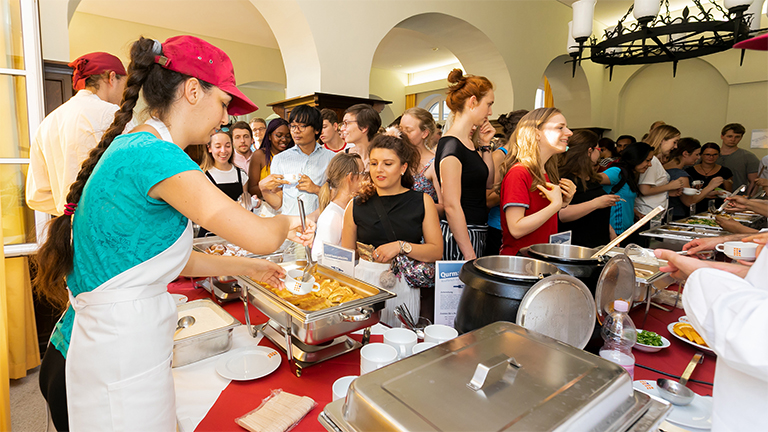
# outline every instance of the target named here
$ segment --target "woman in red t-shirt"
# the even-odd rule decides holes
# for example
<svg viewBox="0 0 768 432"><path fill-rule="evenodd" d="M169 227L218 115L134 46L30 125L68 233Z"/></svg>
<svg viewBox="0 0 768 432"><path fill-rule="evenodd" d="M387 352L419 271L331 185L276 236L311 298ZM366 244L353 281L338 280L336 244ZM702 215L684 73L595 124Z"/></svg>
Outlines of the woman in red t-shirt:
<svg viewBox="0 0 768 432"><path fill-rule="evenodd" d="M549 236L557 232L557 213L569 203L576 189L574 183L567 179L559 179L555 155L566 151L568 140L572 133L567 127L566 120L560 111L554 108L541 108L530 112L522 118L510 140L516 143L517 150L506 157L500 168L500 172L504 173L503 179L497 187L500 191L502 214L501 222L502 230L502 255L516 255L520 249L530 245L549 242Z"/></svg>

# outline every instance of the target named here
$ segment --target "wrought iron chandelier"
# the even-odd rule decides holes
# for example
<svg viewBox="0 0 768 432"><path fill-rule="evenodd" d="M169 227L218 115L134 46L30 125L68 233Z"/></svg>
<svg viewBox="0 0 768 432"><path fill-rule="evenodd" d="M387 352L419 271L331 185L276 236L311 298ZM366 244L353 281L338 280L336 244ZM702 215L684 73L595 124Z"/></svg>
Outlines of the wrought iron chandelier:
<svg viewBox="0 0 768 432"><path fill-rule="evenodd" d="M648 64L666 62L673 62L673 76L676 75L678 61L729 50L736 43L750 38L768 29L760 29L760 16L763 0L725 0L725 9L712 0L707 0L706 8L701 0L692 0L695 6L695 13L686 6L679 17L673 18L670 13L668 0L636 0L616 26L607 28L599 40L592 35L592 22L596 0L580 0L572 4L574 19L569 24L568 52L572 58L574 77L577 63L584 59L606 65L610 70L611 79L614 66ZM626 22L631 12L637 21L633 23ZM584 51L588 47L591 56L585 58ZM659 14L662 4L666 9L664 14ZM740 56L743 63L744 49Z"/></svg>

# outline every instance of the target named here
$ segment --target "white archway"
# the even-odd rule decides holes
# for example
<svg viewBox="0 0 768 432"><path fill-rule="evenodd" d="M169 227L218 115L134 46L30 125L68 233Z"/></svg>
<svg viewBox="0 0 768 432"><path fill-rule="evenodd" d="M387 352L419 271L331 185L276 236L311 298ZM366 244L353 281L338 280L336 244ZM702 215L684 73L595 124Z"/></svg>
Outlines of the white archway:
<svg viewBox="0 0 768 432"><path fill-rule="evenodd" d="M586 127L595 126L592 122L590 87L585 74L581 66L577 64L575 76L573 74L573 64L564 62L571 59L568 55L561 55L552 60L544 72L550 84L554 100L555 107L561 110L568 121L569 127ZM543 77L542 84L540 88L543 88Z"/></svg>

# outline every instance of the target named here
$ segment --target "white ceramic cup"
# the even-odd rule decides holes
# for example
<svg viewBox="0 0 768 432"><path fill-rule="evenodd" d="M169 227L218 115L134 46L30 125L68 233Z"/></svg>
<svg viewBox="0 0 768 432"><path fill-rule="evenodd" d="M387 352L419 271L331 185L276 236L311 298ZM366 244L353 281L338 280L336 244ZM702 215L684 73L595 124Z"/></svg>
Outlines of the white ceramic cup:
<svg viewBox="0 0 768 432"><path fill-rule="evenodd" d="M734 260L738 260L751 261L756 259L756 250L759 244L755 243L748 243L735 241L722 243L716 246L717 251L725 253L725 255Z"/></svg>
<svg viewBox="0 0 768 432"><path fill-rule="evenodd" d="M402 359L411 355L413 347L417 344L417 334L411 330L403 328L393 328L386 331L383 336L384 343L393 347L398 351L398 359Z"/></svg>
<svg viewBox="0 0 768 432"><path fill-rule="evenodd" d="M303 269L294 269L286 272L286 276L283 280L287 289L297 295L304 295L319 290L319 284L316 282L314 277L310 277L307 282L302 282Z"/></svg>
<svg viewBox="0 0 768 432"><path fill-rule="evenodd" d="M300 177L300 174L284 174L283 176L283 180L287 181L291 184L297 183Z"/></svg>
<svg viewBox="0 0 768 432"><path fill-rule="evenodd" d="M422 342L417 344L413 347L412 352L414 355L433 347L437 344L433 342Z"/></svg>
<svg viewBox="0 0 768 432"><path fill-rule="evenodd" d="M398 352L394 347L383 343L369 343L360 350L361 356L361 375L370 372L387 365L397 360Z"/></svg>
<svg viewBox="0 0 768 432"><path fill-rule="evenodd" d="M699 189L703 188L704 182L703 180L696 180L691 183L691 184L693 187L694 188Z"/></svg>
<svg viewBox="0 0 768 432"><path fill-rule="evenodd" d="M351 384L358 376L346 376L340 378L336 380L332 386L333 400L341 399L346 397L349 388Z"/></svg>
<svg viewBox="0 0 768 432"><path fill-rule="evenodd" d="M445 325L433 324L434 325L427 326L424 331L425 333L424 342L432 342L436 344L439 344L452 339L458 336L458 332L453 328Z"/></svg>
<svg viewBox="0 0 768 432"><path fill-rule="evenodd" d="M683 188L683 194L690 196L692 196L700 194L700 190L693 188Z"/></svg>

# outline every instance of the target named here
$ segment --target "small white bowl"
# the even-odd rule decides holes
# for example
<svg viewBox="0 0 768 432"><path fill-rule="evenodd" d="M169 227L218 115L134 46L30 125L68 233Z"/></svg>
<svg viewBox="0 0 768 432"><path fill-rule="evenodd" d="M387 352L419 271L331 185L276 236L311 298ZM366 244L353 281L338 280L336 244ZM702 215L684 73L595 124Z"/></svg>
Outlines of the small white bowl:
<svg viewBox="0 0 768 432"><path fill-rule="evenodd" d="M640 351L651 353L661 351L659 350L667 348L671 345L668 339L663 336L659 335L662 342L662 346L654 346L642 344L638 342L632 347ZM638 333L643 330L637 329Z"/></svg>
<svg viewBox="0 0 768 432"><path fill-rule="evenodd" d="M700 192L701 191L694 188L683 188L683 194L690 196L698 195Z"/></svg>

